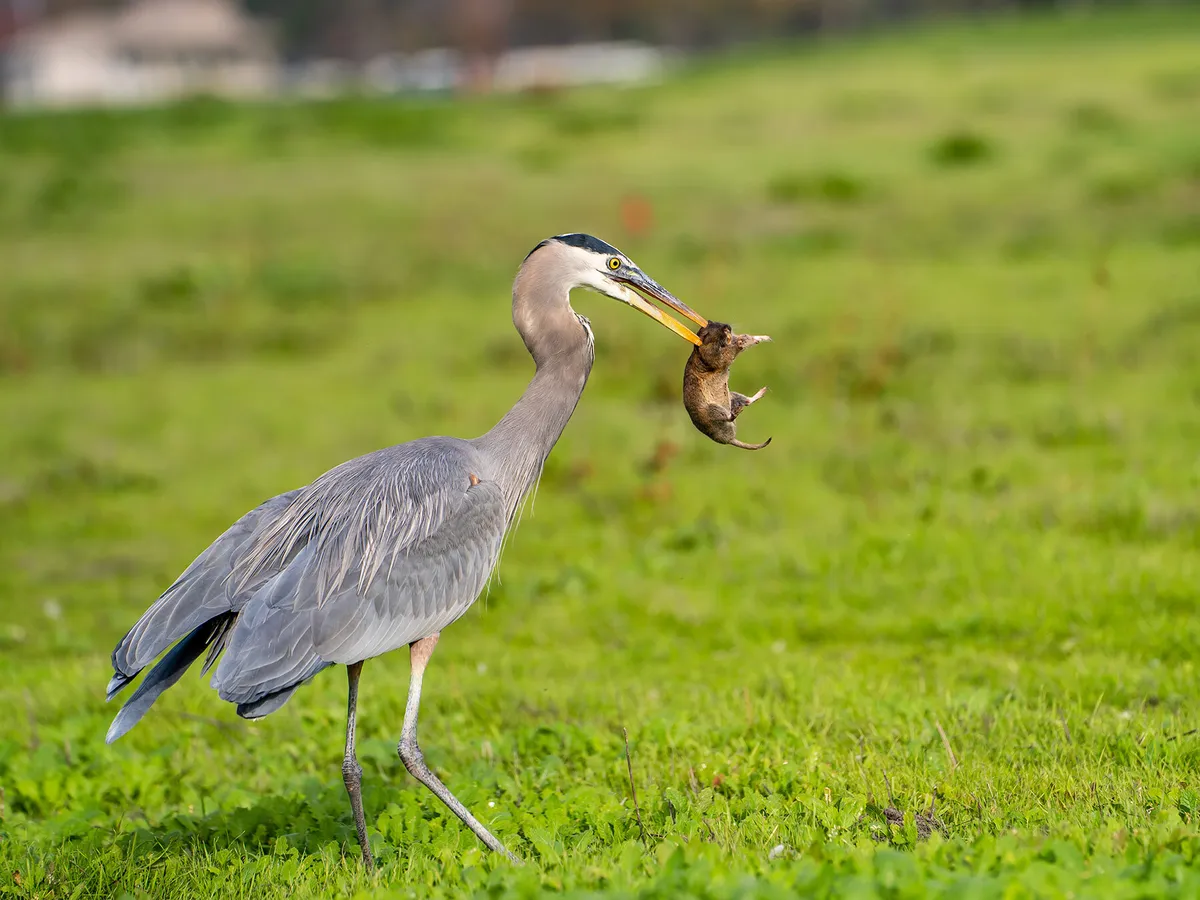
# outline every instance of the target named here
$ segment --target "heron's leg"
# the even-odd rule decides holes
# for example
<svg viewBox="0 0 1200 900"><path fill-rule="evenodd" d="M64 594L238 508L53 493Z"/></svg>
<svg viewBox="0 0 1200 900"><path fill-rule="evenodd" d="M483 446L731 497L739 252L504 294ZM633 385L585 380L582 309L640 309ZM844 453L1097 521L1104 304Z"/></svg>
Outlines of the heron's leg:
<svg viewBox="0 0 1200 900"><path fill-rule="evenodd" d="M370 873L374 868L374 862L367 839L365 819L361 795L361 783L362 769L356 758L356 711L359 679L363 665L361 661L347 666L348 678L348 703L346 745L342 769L344 783L350 799L357 836L361 849L365 867Z"/></svg>
<svg viewBox="0 0 1200 900"><path fill-rule="evenodd" d="M410 682L401 739L398 746L398 754L409 773L431 791L490 849L503 854L516 863L520 863L519 859L505 848L453 795L427 766L417 740L417 725L422 686L423 673L440 636L435 634L410 644L411 671Z"/></svg>
<svg viewBox="0 0 1200 900"><path fill-rule="evenodd" d="M731 392L730 417L731 420L735 419L744 408L752 404L762 398L768 388L764 387L753 395L749 397L736 392Z"/></svg>

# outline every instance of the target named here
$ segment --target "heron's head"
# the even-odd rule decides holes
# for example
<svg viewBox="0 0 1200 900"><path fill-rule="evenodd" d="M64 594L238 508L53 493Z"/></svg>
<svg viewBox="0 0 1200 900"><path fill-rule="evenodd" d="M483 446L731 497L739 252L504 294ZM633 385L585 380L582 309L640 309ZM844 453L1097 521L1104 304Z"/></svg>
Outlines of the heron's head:
<svg viewBox="0 0 1200 900"><path fill-rule="evenodd" d="M625 255L607 243L590 235L575 233L556 236L541 242L529 253L518 277L518 284L526 272L542 282L553 281L555 286L568 292L575 287L587 288L631 306L695 345L701 344L700 338L685 325L648 302L642 294L661 302L702 327L708 324L707 320L692 310L640 269Z"/></svg>

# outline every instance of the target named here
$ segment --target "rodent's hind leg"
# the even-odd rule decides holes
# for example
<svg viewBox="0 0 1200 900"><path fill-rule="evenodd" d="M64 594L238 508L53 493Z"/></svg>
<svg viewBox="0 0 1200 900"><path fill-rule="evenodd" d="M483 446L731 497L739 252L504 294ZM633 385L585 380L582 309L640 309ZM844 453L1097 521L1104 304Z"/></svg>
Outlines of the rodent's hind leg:
<svg viewBox="0 0 1200 900"><path fill-rule="evenodd" d="M765 386L753 395L749 397L736 392L731 392L730 415L731 420L736 418L744 408L752 404L763 397L767 390Z"/></svg>

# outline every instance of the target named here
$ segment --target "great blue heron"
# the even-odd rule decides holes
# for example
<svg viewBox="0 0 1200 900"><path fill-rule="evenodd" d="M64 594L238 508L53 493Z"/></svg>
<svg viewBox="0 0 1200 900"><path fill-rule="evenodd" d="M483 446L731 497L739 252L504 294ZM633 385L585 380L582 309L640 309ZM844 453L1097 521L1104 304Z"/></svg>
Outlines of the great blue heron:
<svg viewBox="0 0 1200 900"><path fill-rule="evenodd" d="M706 322L609 244L586 234L564 234L542 241L526 256L513 282L513 322L537 368L522 397L490 431L476 439L426 437L361 456L333 468L307 486L276 496L243 516L202 553L141 617L112 653L114 673L106 692L110 700L156 657L174 643L120 710L106 734L109 744L125 734L205 650L202 675L219 659L210 684L246 718L260 718L280 708L300 685L331 664L347 665L349 687L343 776L365 865L373 869L361 798L361 769L355 754L357 690L364 660L409 645L411 676L398 753L407 770L438 797L487 847L518 861L447 789L426 765L416 737L423 673L443 629L464 614L482 591L497 562L504 536L580 399L595 357L590 322L570 307L569 292L584 287L630 305L696 345L700 341L692 331L632 290L636 288L704 327Z"/></svg>

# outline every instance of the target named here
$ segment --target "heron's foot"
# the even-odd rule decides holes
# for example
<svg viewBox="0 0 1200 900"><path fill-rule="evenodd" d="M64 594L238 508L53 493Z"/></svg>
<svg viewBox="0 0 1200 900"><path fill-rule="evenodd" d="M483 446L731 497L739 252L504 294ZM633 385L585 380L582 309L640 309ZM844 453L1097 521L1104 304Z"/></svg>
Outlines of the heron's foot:
<svg viewBox="0 0 1200 900"><path fill-rule="evenodd" d="M402 739L397 748L399 757L409 773L433 793L491 850L502 854L515 864L521 865L522 861L512 853L474 817L425 764L423 753L415 740Z"/></svg>
<svg viewBox="0 0 1200 900"><path fill-rule="evenodd" d="M368 875L373 875L376 870L376 862L369 848L363 848L362 855L363 867Z"/></svg>

